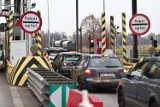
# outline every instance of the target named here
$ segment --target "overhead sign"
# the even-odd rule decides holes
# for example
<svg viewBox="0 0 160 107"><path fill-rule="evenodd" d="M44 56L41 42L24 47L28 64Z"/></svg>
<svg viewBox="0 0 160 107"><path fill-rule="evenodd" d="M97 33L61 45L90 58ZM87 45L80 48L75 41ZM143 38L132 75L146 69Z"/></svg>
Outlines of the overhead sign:
<svg viewBox="0 0 160 107"><path fill-rule="evenodd" d="M132 16L131 20L130 18L129 26L133 34L135 34L139 36L140 36L148 32L150 28L150 21L148 17L146 15L142 14L134 14L136 15Z"/></svg>
<svg viewBox="0 0 160 107"><path fill-rule="evenodd" d="M20 23L19 21L20 25L20 28L21 26L22 30L28 33L36 33L39 29L40 31L40 29L42 25L42 20L40 16L40 15L35 12L31 11L29 11L25 13L20 17Z"/></svg>

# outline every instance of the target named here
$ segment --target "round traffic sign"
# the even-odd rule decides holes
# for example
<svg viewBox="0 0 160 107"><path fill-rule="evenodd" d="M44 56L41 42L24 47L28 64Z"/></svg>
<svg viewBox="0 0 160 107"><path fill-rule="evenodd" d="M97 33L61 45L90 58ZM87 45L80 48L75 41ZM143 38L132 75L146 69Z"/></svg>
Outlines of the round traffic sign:
<svg viewBox="0 0 160 107"><path fill-rule="evenodd" d="M148 17L146 15L142 14L134 14L136 15L132 16L131 20L130 18L129 26L133 34L135 34L139 36L140 36L148 32L150 28L150 21Z"/></svg>
<svg viewBox="0 0 160 107"><path fill-rule="evenodd" d="M20 25L22 29L22 30L28 33L36 33L39 29L40 31L40 29L42 25L42 20L40 16L40 15L35 12L31 11L29 11L25 13L20 17Z"/></svg>

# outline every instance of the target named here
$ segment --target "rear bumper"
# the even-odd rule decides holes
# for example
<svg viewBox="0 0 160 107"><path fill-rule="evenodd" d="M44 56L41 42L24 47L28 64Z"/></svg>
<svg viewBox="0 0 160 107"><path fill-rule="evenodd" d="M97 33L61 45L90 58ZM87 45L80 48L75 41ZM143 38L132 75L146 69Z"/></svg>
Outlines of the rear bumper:
<svg viewBox="0 0 160 107"><path fill-rule="evenodd" d="M97 79L88 78L87 80L86 78L86 82L89 86L93 86L94 88L94 86L99 87L104 87L117 88L117 87L119 83L120 79L107 79L103 80Z"/></svg>

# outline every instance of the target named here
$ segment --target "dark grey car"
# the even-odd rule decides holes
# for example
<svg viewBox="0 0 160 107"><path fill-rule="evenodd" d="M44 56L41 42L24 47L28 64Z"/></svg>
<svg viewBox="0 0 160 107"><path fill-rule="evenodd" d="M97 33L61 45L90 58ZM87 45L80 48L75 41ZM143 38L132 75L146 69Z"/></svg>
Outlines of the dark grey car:
<svg viewBox="0 0 160 107"><path fill-rule="evenodd" d="M78 62L77 61L77 65L72 68L71 71L71 78L76 81L77 81L78 85L80 89L88 89L89 91L93 91L95 88L100 87L117 88L119 82L122 77L123 73L124 75L123 69L124 71L123 66L120 61L117 57L104 57L100 55L92 54L94 55L83 55L82 59Z"/></svg>
<svg viewBox="0 0 160 107"><path fill-rule="evenodd" d="M155 58L151 58L145 59L137 64L136 66L132 68L126 76L126 78L123 78L120 82L118 88L118 99L119 107L160 107L160 57L153 57Z"/></svg>
<svg viewBox="0 0 160 107"><path fill-rule="evenodd" d="M69 78L71 77L70 72L70 70L77 61L77 60L81 59L81 55L82 57L81 53L75 52L60 52L60 53L56 55L52 63L51 62L53 69L54 67L54 70L65 76Z"/></svg>

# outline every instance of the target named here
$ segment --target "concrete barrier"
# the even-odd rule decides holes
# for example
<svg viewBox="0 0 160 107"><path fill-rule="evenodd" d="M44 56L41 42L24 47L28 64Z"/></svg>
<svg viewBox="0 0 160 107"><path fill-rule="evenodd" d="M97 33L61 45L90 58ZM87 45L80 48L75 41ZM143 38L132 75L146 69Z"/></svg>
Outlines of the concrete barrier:
<svg viewBox="0 0 160 107"><path fill-rule="evenodd" d="M68 102L67 103L67 107L79 107L79 105L82 101L82 92L78 90L72 90L71 88L69 95ZM93 95L88 95L89 99L89 101L93 106L94 107L103 107L103 103L97 96Z"/></svg>
<svg viewBox="0 0 160 107"><path fill-rule="evenodd" d="M48 61L45 57L41 56L30 56L26 57L23 57L19 58L19 59L16 64L17 65L12 66L14 65L11 65L8 61L7 64L7 78L8 82L12 85L19 86L26 86L27 76L28 78L28 73L27 68L44 68L50 70L51 68Z"/></svg>

